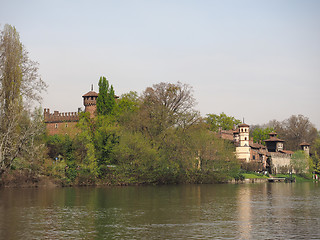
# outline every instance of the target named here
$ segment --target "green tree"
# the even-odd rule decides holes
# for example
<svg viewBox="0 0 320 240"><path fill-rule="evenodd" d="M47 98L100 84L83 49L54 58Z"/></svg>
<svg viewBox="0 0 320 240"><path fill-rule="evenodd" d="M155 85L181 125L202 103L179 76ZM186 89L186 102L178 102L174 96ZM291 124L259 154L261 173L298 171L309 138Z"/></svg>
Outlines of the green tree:
<svg viewBox="0 0 320 240"><path fill-rule="evenodd" d="M318 136L314 142L311 146L310 152L311 154L311 158L313 163L314 171L315 173L320 174L320 137L318 134Z"/></svg>
<svg viewBox="0 0 320 240"><path fill-rule="evenodd" d="M241 121L231 116L228 116L223 112L219 114L221 115L213 114L207 114L207 118L206 120L209 125L209 129L214 132L218 131L221 126L222 130L229 130L233 129L234 126L237 125L241 124Z"/></svg>
<svg viewBox="0 0 320 240"><path fill-rule="evenodd" d="M309 168L309 161L308 157L303 150L299 150L294 153L291 158L291 164L293 168L296 172L298 174L300 174L307 171Z"/></svg>
<svg viewBox="0 0 320 240"><path fill-rule="evenodd" d="M261 142L264 146L265 144L264 140L270 139L269 138L269 133L273 132L274 130L273 128L269 127L264 128L258 127L254 127L253 130L250 131L250 134L253 139L253 142L258 142L262 141Z"/></svg>
<svg viewBox="0 0 320 240"><path fill-rule="evenodd" d="M41 101L40 93L46 88L46 84L41 80L38 74L38 64L28 58L28 53L20 40L19 34L13 26L6 24L0 34L0 174L9 169L14 161L20 157L27 157L28 153L32 152L30 148L35 146L35 139L42 134L44 129L41 116L37 115L37 111L33 112L29 109L34 100Z"/></svg>
<svg viewBox="0 0 320 240"><path fill-rule="evenodd" d="M109 83L107 79L104 77L100 77L99 84L99 95L97 99L97 111L98 115L109 115L114 113L115 103L116 105L114 90L112 84L109 88Z"/></svg>

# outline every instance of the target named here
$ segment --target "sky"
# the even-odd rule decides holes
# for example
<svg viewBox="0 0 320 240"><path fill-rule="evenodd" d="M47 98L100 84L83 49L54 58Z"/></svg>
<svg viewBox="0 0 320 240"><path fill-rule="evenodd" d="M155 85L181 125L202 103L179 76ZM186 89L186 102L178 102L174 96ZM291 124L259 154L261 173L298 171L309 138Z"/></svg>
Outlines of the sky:
<svg viewBox="0 0 320 240"><path fill-rule="evenodd" d="M20 35L20 39L28 51L31 59L39 63L39 72L42 78L49 86L43 96L42 107L63 112L77 111L78 107L83 107L82 95L89 91L94 83L94 90L98 92L98 83L100 76L105 76L113 86L117 96L134 90L140 94L148 87L161 82L175 83L179 81L191 85L197 103L196 108L202 115L226 113L249 124L263 124L274 119L281 121L293 115L301 114L307 117L320 130L319 89L320 85L320 1L314 0L141 0L88 1L74 0L44 1L40 0L0 0L0 18L1 30L6 23L15 26Z"/></svg>

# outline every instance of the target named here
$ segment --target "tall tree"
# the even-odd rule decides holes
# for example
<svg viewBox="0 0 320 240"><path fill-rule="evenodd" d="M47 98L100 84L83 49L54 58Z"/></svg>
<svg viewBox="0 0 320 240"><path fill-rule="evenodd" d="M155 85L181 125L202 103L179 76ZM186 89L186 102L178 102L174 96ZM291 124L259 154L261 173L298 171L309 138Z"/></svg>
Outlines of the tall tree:
<svg viewBox="0 0 320 240"><path fill-rule="evenodd" d="M287 119L280 123L276 121L273 121L274 127L278 134L281 139L285 140L285 145L287 149L294 150L299 150L300 146L299 145L303 142L307 142L310 144L312 144L316 138L318 134L317 130L313 124L312 124L308 118L302 115L292 115L291 117Z"/></svg>
<svg viewBox="0 0 320 240"><path fill-rule="evenodd" d="M152 87L148 87L144 92L142 98L142 104L140 110L142 129L147 130L151 137L159 135L168 129L173 127L186 128L194 124L199 118L198 112L194 110L195 102L192 93L192 89L189 85L178 82L175 84L161 82L163 83L156 84Z"/></svg>
<svg viewBox="0 0 320 240"><path fill-rule="evenodd" d="M115 97L114 90L112 84L109 88L109 83L107 79L104 77L100 77L99 84L99 95L97 99L97 111L98 115L108 115L113 114L115 105Z"/></svg>
<svg viewBox="0 0 320 240"><path fill-rule="evenodd" d="M218 131L218 130L221 126L222 130L231 130L236 125L241 124L241 121L231 116L228 116L223 112L219 114L221 115L213 114L207 114L207 122L209 125L210 130L214 131Z"/></svg>
<svg viewBox="0 0 320 240"><path fill-rule="evenodd" d="M26 149L31 146L29 142L33 140L43 129L43 125L39 123L40 119L36 113L32 118L30 107L33 100L41 101L40 92L46 88L46 84L39 78L38 71L38 64L29 59L28 54L20 40L19 34L13 26L9 25L5 25L3 30L0 35L0 174L10 167L14 160L29 149Z"/></svg>

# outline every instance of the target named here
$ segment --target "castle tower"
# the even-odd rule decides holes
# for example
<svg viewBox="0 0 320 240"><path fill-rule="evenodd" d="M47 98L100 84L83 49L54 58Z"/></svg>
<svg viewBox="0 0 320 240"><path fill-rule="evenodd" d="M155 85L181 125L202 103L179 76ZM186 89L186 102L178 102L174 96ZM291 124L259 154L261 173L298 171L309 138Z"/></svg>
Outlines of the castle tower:
<svg viewBox="0 0 320 240"><path fill-rule="evenodd" d="M85 112L89 112L90 113L90 117L93 118L95 116L96 112L96 102L98 95L99 94L93 91L93 86L92 86L90 91L82 96L83 98L83 103L85 107Z"/></svg>
<svg viewBox="0 0 320 240"><path fill-rule="evenodd" d="M309 144L305 142L304 142L300 144L301 148L306 154L308 156L310 156L310 144Z"/></svg>
<svg viewBox="0 0 320 240"><path fill-rule="evenodd" d="M243 123L238 126L239 130L239 145L240 147L249 146L249 125Z"/></svg>
<svg viewBox="0 0 320 240"><path fill-rule="evenodd" d="M243 161L248 162L250 161L250 151L251 149L249 143L249 125L248 125L244 123L238 126L239 134L239 145L240 146L236 147L236 154L238 159Z"/></svg>
<svg viewBox="0 0 320 240"><path fill-rule="evenodd" d="M279 139L276 132L273 132L269 133L270 138L266 140L263 140L266 142L267 148L269 152L278 152L283 150L283 146L284 140Z"/></svg>

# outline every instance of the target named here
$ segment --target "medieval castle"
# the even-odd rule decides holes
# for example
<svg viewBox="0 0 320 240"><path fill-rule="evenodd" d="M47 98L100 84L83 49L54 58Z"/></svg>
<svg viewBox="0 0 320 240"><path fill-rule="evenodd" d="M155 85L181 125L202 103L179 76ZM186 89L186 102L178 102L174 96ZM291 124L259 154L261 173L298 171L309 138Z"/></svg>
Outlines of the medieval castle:
<svg viewBox="0 0 320 240"><path fill-rule="evenodd" d="M47 131L49 135L62 134L72 134L72 130L73 132L75 128L75 126L79 120L79 111L77 112L69 112L61 113L58 111L54 111L52 114L48 108L44 109L44 121L46 125ZM83 98L83 103L85 107L85 112L89 112L91 117L95 117L94 116L96 109L96 102L98 95L99 94L94 91L92 87L91 90L82 96Z"/></svg>
<svg viewBox="0 0 320 240"><path fill-rule="evenodd" d="M289 169L291 157L293 152L288 150L284 150L283 146L284 140L282 140L277 137L277 133L273 132L268 135L270 135L269 139L265 140L266 146L260 143L253 143L249 135L249 125L244 123L239 125L234 130L225 130L219 129L218 133L220 138L232 141L236 147L236 152L235 152L237 159L245 163L255 163L260 171L267 171L270 173L275 173L286 170L283 169ZM75 126L79 120L79 112L69 112L61 113L57 110L50 114L50 110L46 108L44 111L44 121L49 135L62 134L67 134L74 135L76 130ZM94 117L96 110L96 102L99 94L92 90L82 96L85 108L84 112L89 112L91 117ZM300 144L301 148L309 155L309 144L304 142ZM118 96L114 97L118 99Z"/></svg>
<svg viewBox="0 0 320 240"><path fill-rule="evenodd" d="M269 139L265 140L265 146L261 142L257 143L253 143L253 140L250 140L249 133L249 125L243 123L243 124L238 125L238 127L232 130L225 130L219 129L218 135L219 133L220 138L232 141L236 147L236 158L245 163L251 163L256 164L257 169L261 171L267 171L270 173L276 173L283 172L294 171L294 169L290 169L291 163L290 165L291 157L294 152L289 150L284 150L284 140L278 138L276 132L269 133ZM303 149L308 157L310 144L304 142L300 144L302 151Z"/></svg>

